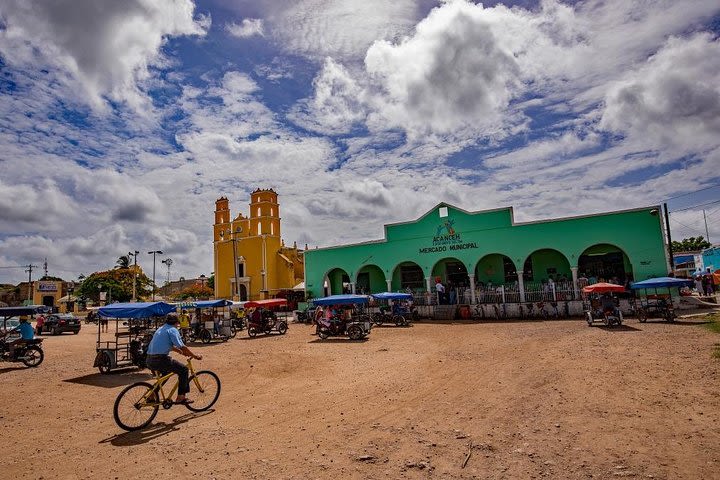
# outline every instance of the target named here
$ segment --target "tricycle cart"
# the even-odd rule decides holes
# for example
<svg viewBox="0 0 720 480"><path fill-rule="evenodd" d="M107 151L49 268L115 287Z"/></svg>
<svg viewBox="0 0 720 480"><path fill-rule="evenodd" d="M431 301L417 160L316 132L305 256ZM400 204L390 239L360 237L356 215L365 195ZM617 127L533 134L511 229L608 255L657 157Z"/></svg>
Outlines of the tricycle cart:
<svg viewBox="0 0 720 480"><path fill-rule="evenodd" d="M163 302L147 302L143 303L120 303L108 305L98 309L98 316L102 319L115 319L115 332L102 334L101 329L102 321L98 322L98 332L94 365L101 373L106 374L116 369L133 366L145 369L145 363L147 348L157 327L158 320L163 319L166 315L175 311L176 306Z"/></svg>
<svg viewBox="0 0 720 480"><path fill-rule="evenodd" d="M585 318L589 326L592 326L596 321L601 322L606 326L621 325L623 321L623 317L618 305L618 299L611 294L616 293L620 293L625 292L625 288L621 285L605 283L598 283L586 286L582 289L583 295L583 305Z"/></svg>
<svg viewBox="0 0 720 480"><path fill-rule="evenodd" d="M409 326L411 319L416 319L416 313L412 307L411 302L413 298L412 294L396 292L383 292L370 295L377 301L385 303L379 307L380 311L372 315L373 322L377 325L387 322L395 324L397 326Z"/></svg>
<svg viewBox="0 0 720 480"><path fill-rule="evenodd" d="M218 300L197 301L190 304L182 305L181 309L195 309L195 317L197 321L194 328L190 333L190 341L194 341L199 340L206 344L212 341L226 341L236 336L237 331L230 317L228 308L234 303L229 300L222 299Z"/></svg>
<svg viewBox="0 0 720 480"><path fill-rule="evenodd" d="M244 306L248 310L253 309L252 313L248 316L248 336L253 337L260 333L268 334L276 330L279 334L284 335L288 329L287 319L278 318L274 310L285 307L289 304L285 298L277 298L275 299L270 299L246 302Z"/></svg>
<svg viewBox="0 0 720 480"><path fill-rule="evenodd" d="M363 312L369 303L370 297L366 295L345 294L312 299L313 304L322 308L324 313L317 319L317 334L320 339L325 339L331 336L346 336L351 340L362 340L370 333L372 323L369 315Z"/></svg>
<svg viewBox="0 0 720 480"><path fill-rule="evenodd" d="M635 311L640 322L646 322L648 318L660 318L664 319L668 322L673 322L676 317L672 297L672 289L692 286L694 282L691 280L668 277L659 277L645 280L631 285L631 289L637 291L636 304Z"/></svg>

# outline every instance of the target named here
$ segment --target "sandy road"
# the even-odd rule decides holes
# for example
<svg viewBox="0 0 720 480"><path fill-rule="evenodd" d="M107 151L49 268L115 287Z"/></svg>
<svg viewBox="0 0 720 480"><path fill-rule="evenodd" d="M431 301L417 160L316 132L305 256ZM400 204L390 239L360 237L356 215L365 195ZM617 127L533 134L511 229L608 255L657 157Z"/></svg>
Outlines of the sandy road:
<svg viewBox="0 0 720 480"><path fill-rule="evenodd" d="M30 371L7 363L0 365L0 446L2 453L1 478L171 478L237 478L713 478L720 478L720 362L710 356L720 337L698 325L702 318L675 324L630 322L622 329L589 328L583 321L417 324L410 328L382 327L374 329L367 342L355 343L340 339L320 341L311 335L312 327L292 324L288 335L248 339L243 331L231 342L195 347L206 357L198 366L217 372L222 381L222 394L213 412L193 415L182 407L160 412L152 426L142 432L124 433L112 422L112 403L123 386L149 376L136 370L103 376L92 368L95 343L93 328L84 326L80 334L45 339L46 363Z"/></svg>

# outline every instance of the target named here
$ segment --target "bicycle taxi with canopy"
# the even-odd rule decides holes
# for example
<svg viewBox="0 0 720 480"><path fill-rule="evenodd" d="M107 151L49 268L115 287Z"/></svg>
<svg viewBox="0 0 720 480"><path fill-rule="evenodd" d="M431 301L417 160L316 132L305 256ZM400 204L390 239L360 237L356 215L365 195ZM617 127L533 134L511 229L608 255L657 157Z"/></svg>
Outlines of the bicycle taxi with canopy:
<svg viewBox="0 0 720 480"><path fill-rule="evenodd" d="M253 310L248 317L247 329L249 337L254 337L259 333L270 334L273 330L284 336L288 329L288 324L286 318L277 318L276 310L288 307L288 300L284 298L276 298L274 299L269 299L245 302L244 307L247 311Z"/></svg>
<svg viewBox="0 0 720 480"><path fill-rule="evenodd" d="M115 319L115 332L103 334L101 326L103 322L98 322L98 331L96 347L96 354L93 366L98 368L101 373L106 374L116 369L134 366L145 369L145 364L147 348L157 327L158 321L176 310L175 305L162 302L144 302L140 303L119 303L107 305L99 308L97 312L100 318Z"/></svg>
<svg viewBox="0 0 720 480"><path fill-rule="evenodd" d="M662 318L669 322L673 322L676 318L672 295L673 289L679 289L685 287L692 287L694 282L692 280L669 277L658 277L637 282L631 285L632 290L637 291L638 295L636 299L636 310L637 316L640 322L646 322L648 318Z"/></svg>
<svg viewBox="0 0 720 480"><path fill-rule="evenodd" d="M218 340L224 342L236 336L237 331L230 317L229 307L233 305L232 301L224 299L215 300L198 301L182 304L178 307L183 310L194 309L195 321L189 333L189 341L194 341L199 340L203 343L207 344L213 341Z"/></svg>
<svg viewBox="0 0 720 480"><path fill-rule="evenodd" d="M379 312L372 314L371 318L376 325L380 325L385 322L393 323L397 326L410 326L410 319L416 320L418 314L411 305L413 295L409 293L395 292L381 292L381 293L370 294L375 300L383 303L379 308ZM387 305L391 303L392 301L392 305Z"/></svg>
<svg viewBox="0 0 720 480"><path fill-rule="evenodd" d="M620 293L625 292L625 286L607 283L597 283L583 287L583 305L585 318L589 326L592 326L595 321L601 321L605 326L622 325L623 319L622 313L619 307L618 299L611 294L616 293Z"/></svg>
<svg viewBox="0 0 720 480"><path fill-rule="evenodd" d="M372 324L371 317L366 311L371 297L367 295L346 294L317 298L312 300L314 305L321 308L322 315L316 316L317 328L317 334L320 339L325 339L331 336L347 336L351 340L362 340L370 334Z"/></svg>

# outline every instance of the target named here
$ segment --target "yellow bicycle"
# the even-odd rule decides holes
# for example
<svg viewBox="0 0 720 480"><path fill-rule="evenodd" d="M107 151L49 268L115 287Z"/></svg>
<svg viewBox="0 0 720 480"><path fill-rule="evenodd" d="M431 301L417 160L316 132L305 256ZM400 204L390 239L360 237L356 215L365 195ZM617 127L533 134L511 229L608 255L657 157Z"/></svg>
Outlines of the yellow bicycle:
<svg viewBox="0 0 720 480"><path fill-rule="evenodd" d="M118 396L115 402L113 411L115 421L123 430L132 431L142 429L151 423L157 414L160 406L167 410L176 404L173 399L178 387L178 379L168 395L163 388L174 373L163 375L155 371L155 380L153 384L146 382L137 382L125 388ZM219 397L221 386L219 378L213 371L195 371L192 364L192 360L188 357L187 364L189 375L190 394L194 403L184 404L189 410L196 412L204 411L212 407Z"/></svg>

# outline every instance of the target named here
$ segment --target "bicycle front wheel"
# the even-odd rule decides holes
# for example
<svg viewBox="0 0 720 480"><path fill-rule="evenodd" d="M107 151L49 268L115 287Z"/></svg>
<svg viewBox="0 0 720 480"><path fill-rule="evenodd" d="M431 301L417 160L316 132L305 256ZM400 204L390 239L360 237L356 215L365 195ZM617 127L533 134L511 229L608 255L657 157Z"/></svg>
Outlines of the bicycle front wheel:
<svg viewBox="0 0 720 480"><path fill-rule="evenodd" d="M189 396L194 402L185 406L190 410L198 412L207 410L213 406L219 397L221 386L220 380L216 374L210 371L199 371L189 379L190 392Z"/></svg>
<svg viewBox="0 0 720 480"><path fill-rule="evenodd" d="M157 414L159 407L159 403L157 393L153 390L153 386L146 382L139 382L126 387L118 396L113 407L114 418L117 425L123 429L129 431L134 431L144 428L151 423Z"/></svg>

